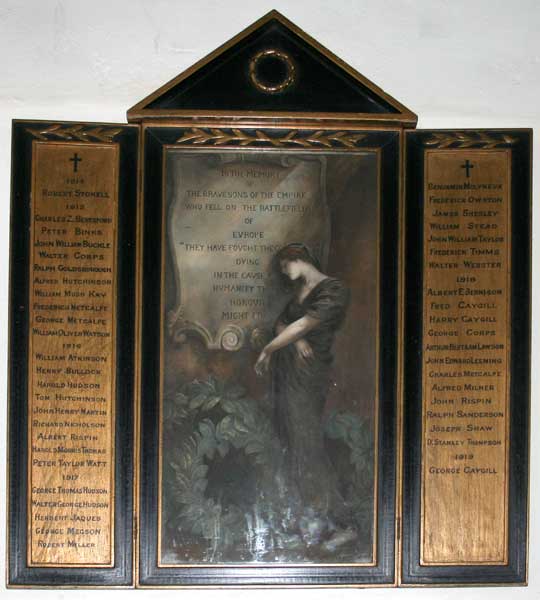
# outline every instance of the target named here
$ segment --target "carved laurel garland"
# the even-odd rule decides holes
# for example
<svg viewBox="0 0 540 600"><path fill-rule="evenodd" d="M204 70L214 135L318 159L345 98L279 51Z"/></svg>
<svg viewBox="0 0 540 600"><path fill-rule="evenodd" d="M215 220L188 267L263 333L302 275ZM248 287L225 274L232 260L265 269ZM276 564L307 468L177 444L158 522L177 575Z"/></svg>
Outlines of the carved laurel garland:
<svg viewBox="0 0 540 600"><path fill-rule="evenodd" d="M305 148L320 147L330 148L337 144L349 148L354 148L358 141L366 137L366 134L355 134L342 131L334 132L327 132L321 131L303 134L293 130L281 137L274 137L258 130L252 133L236 129L213 129L193 128L177 140L175 144L190 144L219 146L229 144L244 146L255 144L268 145L279 147L301 146Z"/></svg>
<svg viewBox="0 0 540 600"><path fill-rule="evenodd" d="M479 131L466 133L462 132L447 132L433 133L433 137L424 141L424 145L432 147L443 148L447 148L451 146L455 148L469 148L474 146L486 149L491 149L503 145L514 145L518 140L506 134L490 135L484 132Z"/></svg>
<svg viewBox="0 0 540 600"><path fill-rule="evenodd" d="M27 128L28 132L41 141L47 141L51 139L74 140L85 142L96 141L111 143L113 140L122 130L121 128L115 128L99 126L95 127L81 124L73 125L67 125L56 124L39 129Z"/></svg>

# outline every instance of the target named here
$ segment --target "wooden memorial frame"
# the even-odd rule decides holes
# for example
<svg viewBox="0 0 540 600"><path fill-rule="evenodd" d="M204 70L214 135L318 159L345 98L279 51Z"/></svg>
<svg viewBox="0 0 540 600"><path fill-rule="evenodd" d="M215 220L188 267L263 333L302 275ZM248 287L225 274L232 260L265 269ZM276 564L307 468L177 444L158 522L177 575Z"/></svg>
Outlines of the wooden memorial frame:
<svg viewBox="0 0 540 600"><path fill-rule="evenodd" d="M397 348L395 344L398 323L397 298L397 267L398 181L391 174L399 161L399 132L390 130L382 132L352 130L341 132L336 138L334 130L322 131L320 137L335 138L330 149L298 150L281 149L261 152L257 145L240 145L194 147L191 143L187 148L181 140L191 137L191 127L149 125L145 130L145 158L147 167L144 185L146 201L145 206L145 278L152 278L152 283L144 285L143 305L142 355L152 358L143 372L141 413L142 433L141 441L140 522L141 547L147 548L140 561L140 580L142 585L204 585L213 581L224 585L248 583L257 579L262 584L270 584L277 575L282 583L320 585L335 583L350 584L362 579L371 584L383 583L392 579L395 567L394 530L395 525L394 502L396 496L395 475L396 438L392 433L396 427L396 382ZM230 566L222 558L219 568L213 568L206 558L199 558L191 568L189 559L182 565L180 560L163 559L164 550L151 540L162 542L167 530L159 517L163 509L162 495L168 489L158 477L169 463L175 464L182 458L166 452L189 453L188 443L198 438L189 438L176 445L171 440L164 447L159 434L168 423L157 420L160 413L154 410L161 400L162 411L169 413L175 407L173 399L163 400L164 380L165 361L174 359L175 349L170 347L171 339L191 335L207 337L188 325L194 309L190 305L191 296L179 282L186 298L183 318L187 323L182 329L162 321L170 316L171 307L166 307L164 296L166 280L155 279L160 273L152 266L160 263L165 265L164 256L171 243L165 243L166 233L172 226L165 221L166 183L169 179L165 164L167 158L178 156L188 161L193 157L199 161L216 155L233 157L230 169L237 169L241 163L248 168L270 169L277 159L304 161L324 157L329 171L346 161L359 163L352 168L362 169L361 163L369 160L373 166L374 179L380 182L370 195L376 205L362 215L372 214L369 230L379 232L375 237L366 235L365 252L371 262L372 282L364 281L363 285L372 287L372 328L377 331L365 358L375 369L371 375L373 394L366 410L372 424L370 435L374 445L372 457L375 476L372 493L375 499L372 525L374 532L369 556L355 564L350 560L341 560L343 564L326 564L331 554L321 555L317 565L302 565L297 557L300 552L291 552L293 566L283 565L278 567L250 563L249 559L238 569L238 560L229 558ZM234 359L237 371L232 377L233 382L249 381L258 352L256 346L227 352L227 336L235 334L225 329L220 340L221 349L214 350L223 362ZM232 416L240 429L253 427L253 423L245 423L233 406L226 406L227 390L220 402L216 391L210 392L223 412L213 415L216 440L229 440L243 448L242 440L236 432L220 431L220 425ZM242 135L256 140L261 133L271 140L291 139L291 133L300 140L312 135L299 129L266 129L242 129ZM330 246L328 264L334 264L334 275L351 272L352 262ZM349 208L349 213L339 217L341 224L333 223L336 228L357 219L355 228L360 228L362 216ZM280 234L266 230L265 241L273 247ZM186 503L175 507L174 511L189 510L187 483L182 496ZM176 468L177 484L189 474L187 466ZM206 415L213 412L203 407L195 422L201 428ZM343 150L343 139L357 139L354 149ZM180 521L184 527L197 527L189 515ZM268 260L268 251L253 252L261 261ZM218 130L215 125L212 129L214 135L229 135L229 129ZM206 278L199 285L215 286L215 280ZM199 494L198 507L208 502L208 498ZM333 210L330 198L333 191L330 187L327 191L328 206ZM204 260L204 250L185 250L200 253L197 260ZM209 356L210 369L219 369L218 365ZM280 203L276 191L274 202L289 207L291 202ZM237 212L248 205L237 202ZM177 423L176 427L181 427L181 418L173 416ZM350 273L348 285L352 287L355 283ZM164 199L162 204L155 202L156 195ZM350 310L362 311L351 302ZM210 179L212 171L208 168L205 175ZM255 403L257 399L251 398L243 402ZM264 411L256 418L257 422L264 417ZM381 502L381 498L386 498L384 511ZM249 333L252 341L257 329ZM351 189L349 197L355 197L356 193ZM165 472L172 476L170 465ZM226 461L222 468L231 469ZM268 197L271 192L258 192ZM241 252L232 256L248 256ZM339 245L339 238L335 238L334 245ZM220 381L213 384L221 389ZM252 214L250 208L243 216ZM352 235L343 233L350 241ZM191 395L190 402L198 404ZM336 264L343 263L337 272ZM355 395L354 388L347 393ZM256 427L252 435L258 436ZM204 220L212 218L206 214Z"/></svg>
<svg viewBox="0 0 540 600"><path fill-rule="evenodd" d="M531 179L531 132L527 130L415 131L406 134L407 201L406 302L404 395L409 407L404 419L403 582L420 585L426 578L434 584L497 583L520 583L527 579L527 508L529 429ZM450 268L452 275L439 275L443 268ZM437 534L433 529L433 518L438 521Z"/></svg>
<svg viewBox="0 0 540 600"><path fill-rule="evenodd" d="M526 584L530 345L531 135L529 130L414 131L418 117L274 10L129 110L128 125L19 121L13 124L9 401L8 586L130 587L335 586Z"/></svg>
<svg viewBox="0 0 540 600"><path fill-rule="evenodd" d="M58 123L15 121L13 127L13 166L11 240L9 460L9 560L8 581L11 586L126 586L132 582L133 491L128 482L133 478L135 354L135 299L133 294L136 270L137 128L125 125Z"/></svg>

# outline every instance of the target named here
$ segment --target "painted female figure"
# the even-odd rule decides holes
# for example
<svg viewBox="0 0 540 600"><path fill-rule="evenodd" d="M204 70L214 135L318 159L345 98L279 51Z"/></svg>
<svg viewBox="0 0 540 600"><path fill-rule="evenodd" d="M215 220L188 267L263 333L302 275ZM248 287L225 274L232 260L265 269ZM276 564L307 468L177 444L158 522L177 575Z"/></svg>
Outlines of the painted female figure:
<svg viewBox="0 0 540 600"><path fill-rule="evenodd" d="M337 545L355 537L350 534L343 534L343 529L350 516L338 488L337 478L325 450L322 423L324 408L331 379L332 349L335 334L344 321L349 301L349 291L340 280L326 276L320 269L318 262L303 244L290 244L279 251L274 258L274 265L293 287L295 294L279 317L275 327L275 336L261 352L254 369L260 376L268 370L270 374L272 399L274 406L276 429L285 450L286 473L285 477L291 504L299 501L304 519L321 524L312 543L340 535L342 539Z"/></svg>

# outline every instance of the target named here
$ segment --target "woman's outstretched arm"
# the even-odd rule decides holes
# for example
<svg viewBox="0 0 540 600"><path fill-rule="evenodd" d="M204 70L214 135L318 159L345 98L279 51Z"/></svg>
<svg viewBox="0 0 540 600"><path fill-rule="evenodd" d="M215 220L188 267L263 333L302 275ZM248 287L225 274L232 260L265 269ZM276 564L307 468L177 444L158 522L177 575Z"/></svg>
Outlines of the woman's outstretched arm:
<svg viewBox="0 0 540 600"><path fill-rule="evenodd" d="M287 327L281 320L278 320L275 326L275 330L277 334L277 335L281 334L283 330Z"/></svg>
<svg viewBox="0 0 540 600"><path fill-rule="evenodd" d="M305 359L311 358L313 356L313 352L311 346L307 340L302 337L294 342L295 347L300 358ZM287 326L279 319L275 327L276 335L280 335Z"/></svg>
<svg viewBox="0 0 540 600"><path fill-rule="evenodd" d="M261 352L255 365L255 370L258 375L262 375L268 368L269 360L272 353L288 345L293 343L302 338L319 324L319 320L313 317L306 315L283 328L278 334Z"/></svg>

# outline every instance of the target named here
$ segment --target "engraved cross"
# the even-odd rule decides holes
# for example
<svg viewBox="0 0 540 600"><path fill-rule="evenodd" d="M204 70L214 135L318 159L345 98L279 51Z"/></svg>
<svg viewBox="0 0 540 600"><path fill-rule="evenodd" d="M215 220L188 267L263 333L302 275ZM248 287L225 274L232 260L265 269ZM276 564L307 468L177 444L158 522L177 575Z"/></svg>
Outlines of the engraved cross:
<svg viewBox="0 0 540 600"><path fill-rule="evenodd" d="M468 159L467 159L463 165L460 167L466 169L466 177L469 178L470 176L470 169L474 168L474 165L470 163Z"/></svg>
<svg viewBox="0 0 540 600"><path fill-rule="evenodd" d="M78 154L75 152L72 158L68 159L72 162L73 162L73 171L74 173L78 172L78 163L82 161L82 158L78 157Z"/></svg>

